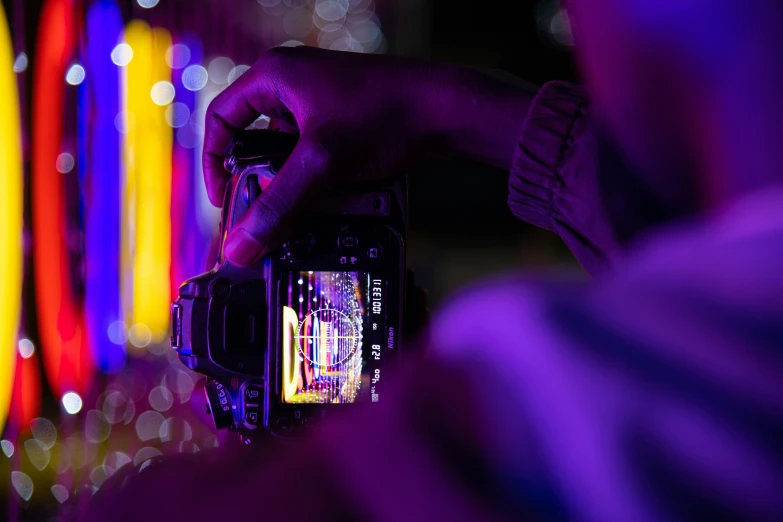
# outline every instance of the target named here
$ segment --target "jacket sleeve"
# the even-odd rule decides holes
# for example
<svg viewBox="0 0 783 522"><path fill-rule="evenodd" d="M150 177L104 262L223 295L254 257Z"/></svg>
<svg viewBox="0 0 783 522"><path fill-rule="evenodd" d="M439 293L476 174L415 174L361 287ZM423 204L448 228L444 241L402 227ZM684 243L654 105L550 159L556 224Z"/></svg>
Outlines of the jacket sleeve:
<svg viewBox="0 0 783 522"><path fill-rule="evenodd" d="M523 126L514 156L508 185L509 189L508 205L515 216L534 225L557 233L586 270L594 275L610 268L619 248L608 213L602 200L599 184L598 137L591 110L584 93L579 86L563 82L551 82L544 85L534 98Z"/></svg>

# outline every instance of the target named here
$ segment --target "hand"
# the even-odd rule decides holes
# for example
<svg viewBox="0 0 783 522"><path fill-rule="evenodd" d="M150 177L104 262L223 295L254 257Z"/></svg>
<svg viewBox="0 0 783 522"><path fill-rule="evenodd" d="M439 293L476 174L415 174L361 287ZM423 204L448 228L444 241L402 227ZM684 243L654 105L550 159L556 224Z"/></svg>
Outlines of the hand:
<svg viewBox="0 0 783 522"><path fill-rule="evenodd" d="M299 135L299 141L283 168L226 239L225 254L234 264L251 265L276 248L310 198L329 182L381 180L401 171L424 157L458 154L508 167L532 91L464 68L393 57L328 51L312 48L275 48L263 55L252 68L216 98L207 111L203 164L208 194L213 205L221 205L229 173L222 168L227 145L235 133L251 124L261 114L271 117L270 127Z"/></svg>

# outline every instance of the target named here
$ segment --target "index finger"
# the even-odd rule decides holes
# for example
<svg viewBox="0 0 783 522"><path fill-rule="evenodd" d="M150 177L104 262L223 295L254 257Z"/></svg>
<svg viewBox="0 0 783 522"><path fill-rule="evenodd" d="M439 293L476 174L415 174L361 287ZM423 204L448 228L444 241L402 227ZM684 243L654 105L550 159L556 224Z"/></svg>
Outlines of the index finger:
<svg viewBox="0 0 783 522"><path fill-rule="evenodd" d="M263 61L259 60L255 65L215 98L210 104L206 112L204 142L202 160L205 182L208 196L212 204L218 207L222 205L226 184L231 174L225 170L223 164L226 154L226 148L235 134L249 126L262 114L275 113L274 108L279 102L276 92L271 86L271 79L264 66Z"/></svg>

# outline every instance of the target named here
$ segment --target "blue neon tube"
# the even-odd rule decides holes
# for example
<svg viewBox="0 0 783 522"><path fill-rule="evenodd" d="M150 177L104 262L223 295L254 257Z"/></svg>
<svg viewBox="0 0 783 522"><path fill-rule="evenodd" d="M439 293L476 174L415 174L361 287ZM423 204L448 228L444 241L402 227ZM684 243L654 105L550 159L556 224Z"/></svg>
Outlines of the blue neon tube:
<svg viewBox="0 0 783 522"><path fill-rule="evenodd" d="M120 294L121 196L121 138L115 126L115 118L120 111L122 70L111 61L111 52L122 39L123 25L120 10L114 0L98 0L88 9L86 26L86 63L88 90L90 95L89 124L80 128L80 142L87 144L84 150L88 160L84 179L85 199L85 246L86 260L85 315L90 348L97 366L102 372L114 372L123 367L125 360L125 344L115 344L109 336L109 325L122 319ZM85 120L84 115L80 110L80 117Z"/></svg>

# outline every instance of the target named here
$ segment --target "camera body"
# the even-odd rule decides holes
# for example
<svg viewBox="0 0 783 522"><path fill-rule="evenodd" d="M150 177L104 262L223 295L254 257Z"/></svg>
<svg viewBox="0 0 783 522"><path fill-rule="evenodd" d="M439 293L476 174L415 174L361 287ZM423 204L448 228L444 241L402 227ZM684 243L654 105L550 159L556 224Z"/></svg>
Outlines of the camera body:
<svg viewBox="0 0 783 522"><path fill-rule="evenodd" d="M217 428L237 431L247 444L262 436L295 437L312 432L323 420L357 403L381 401L387 370L399 359L405 287L406 180L403 176L382 184L331 187L321 192L290 238L271 254L253 266L241 267L228 262L223 253L224 239L282 167L297 138L277 131L244 131L237 136L224 166L233 174L226 191L220 228L221 249L215 269L184 282L172 307L172 346L185 366L208 377L206 391L209 407Z"/></svg>

